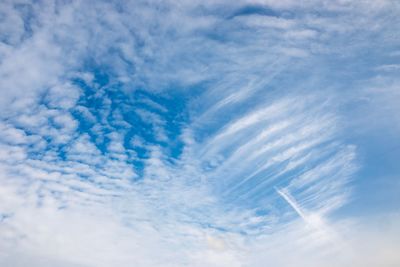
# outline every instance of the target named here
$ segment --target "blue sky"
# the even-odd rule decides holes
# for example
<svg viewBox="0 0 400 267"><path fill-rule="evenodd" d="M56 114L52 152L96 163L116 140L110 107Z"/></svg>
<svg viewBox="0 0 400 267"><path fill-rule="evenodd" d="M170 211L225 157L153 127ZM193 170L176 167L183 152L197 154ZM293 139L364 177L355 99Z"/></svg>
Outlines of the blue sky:
<svg viewBox="0 0 400 267"><path fill-rule="evenodd" d="M0 265L17 267L172 266L225 267L290 266L375 266L392 267L400 265L400 116L400 4L393 0L335 1L316 0L298 1L249 0L231 1L45 1L5 0L0 5Z"/></svg>

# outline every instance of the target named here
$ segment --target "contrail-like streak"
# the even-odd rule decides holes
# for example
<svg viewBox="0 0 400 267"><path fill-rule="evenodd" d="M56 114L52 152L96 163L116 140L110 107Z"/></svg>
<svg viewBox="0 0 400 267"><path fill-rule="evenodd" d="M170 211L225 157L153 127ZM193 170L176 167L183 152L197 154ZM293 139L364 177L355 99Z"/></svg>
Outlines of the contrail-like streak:
<svg viewBox="0 0 400 267"><path fill-rule="evenodd" d="M326 242L333 244L335 244L338 248L342 247L348 247L345 243L337 234L323 219L320 214L316 213L311 213L304 211L293 197L292 197L287 189L282 189L276 188L277 193L285 199L286 201L296 212L304 221L307 225L313 228L320 237L320 240L325 243Z"/></svg>
<svg viewBox="0 0 400 267"><path fill-rule="evenodd" d="M296 201L290 194L286 189L279 189L277 188L276 190L278 194L284 198L288 203L297 213L304 221L308 222L308 218L306 214L303 212L301 208Z"/></svg>

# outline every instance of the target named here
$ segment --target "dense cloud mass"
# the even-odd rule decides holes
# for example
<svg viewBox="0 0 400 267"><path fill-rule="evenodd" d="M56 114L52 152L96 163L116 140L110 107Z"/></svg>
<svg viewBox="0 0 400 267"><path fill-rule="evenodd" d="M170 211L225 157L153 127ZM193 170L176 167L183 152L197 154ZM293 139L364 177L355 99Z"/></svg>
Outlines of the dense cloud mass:
<svg viewBox="0 0 400 267"><path fill-rule="evenodd" d="M400 169L396 163L400 155L400 49L400 3L394 0L346 1L305 0L173 1L135 0L131 1L5 0L0 5L0 266L18 267L189 266L209 267L306 266L316 267L369 266L395 267L400 265Z"/></svg>

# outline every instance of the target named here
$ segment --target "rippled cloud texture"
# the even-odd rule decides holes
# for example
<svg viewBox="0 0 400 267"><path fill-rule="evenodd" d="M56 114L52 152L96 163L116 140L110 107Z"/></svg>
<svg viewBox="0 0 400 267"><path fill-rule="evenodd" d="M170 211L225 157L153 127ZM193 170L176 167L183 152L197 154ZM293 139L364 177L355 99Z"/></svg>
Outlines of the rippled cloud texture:
<svg viewBox="0 0 400 267"><path fill-rule="evenodd" d="M0 4L0 265L7 267L200 266L263 266L309 266L314 267L365 266L400 267L400 142L400 2L392 0L340 1L311 0L167 1L29 1L7 0Z"/></svg>

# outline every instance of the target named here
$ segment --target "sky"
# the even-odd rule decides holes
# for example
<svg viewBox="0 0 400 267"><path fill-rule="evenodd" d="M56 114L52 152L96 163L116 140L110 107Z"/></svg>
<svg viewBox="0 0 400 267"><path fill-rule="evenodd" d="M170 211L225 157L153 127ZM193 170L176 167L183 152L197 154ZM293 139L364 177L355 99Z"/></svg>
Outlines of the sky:
<svg viewBox="0 0 400 267"><path fill-rule="evenodd" d="M267 266L348 267L400 267L400 40L400 2L395 0L202 0L135 0L129 1L3 0L0 7L0 267L131 267L263 267Z"/></svg>

